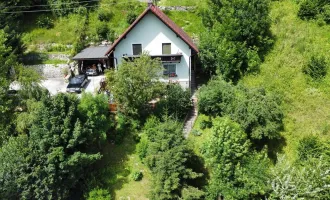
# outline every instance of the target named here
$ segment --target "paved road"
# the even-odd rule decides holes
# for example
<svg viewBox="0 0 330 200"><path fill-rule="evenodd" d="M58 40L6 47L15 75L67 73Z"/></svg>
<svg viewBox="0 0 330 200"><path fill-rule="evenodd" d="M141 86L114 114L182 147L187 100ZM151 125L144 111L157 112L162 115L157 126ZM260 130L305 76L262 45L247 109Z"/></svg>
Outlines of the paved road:
<svg viewBox="0 0 330 200"><path fill-rule="evenodd" d="M51 95L55 95L60 92L66 92L66 88L68 84L69 83L65 82L64 78L51 78L44 80L41 84L46 88L48 89ZM104 75L102 75L98 76L88 77L89 81L87 85L85 87L85 92L87 92L96 93L98 88L99 88L101 79L104 78Z"/></svg>

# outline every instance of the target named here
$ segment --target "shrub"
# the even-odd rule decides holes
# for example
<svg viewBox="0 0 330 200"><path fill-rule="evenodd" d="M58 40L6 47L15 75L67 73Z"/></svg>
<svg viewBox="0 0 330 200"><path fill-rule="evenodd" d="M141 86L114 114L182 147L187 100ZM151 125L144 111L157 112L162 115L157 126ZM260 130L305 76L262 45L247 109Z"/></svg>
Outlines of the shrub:
<svg viewBox="0 0 330 200"><path fill-rule="evenodd" d="M168 112L167 114L179 119L183 119L187 114L189 110L192 106L191 98L190 97L190 93L188 90L184 90L179 84L168 84L165 91L165 97L161 99L157 106L157 114L160 115L165 114L163 113Z"/></svg>
<svg viewBox="0 0 330 200"><path fill-rule="evenodd" d="M142 162L144 158L145 158L147 154L148 145L148 141L147 137L143 136L142 136L139 143L138 142L136 149L137 147L137 152Z"/></svg>
<svg viewBox="0 0 330 200"><path fill-rule="evenodd" d="M96 188L98 189L93 189L93 190L89 192L87 199L88 200L111 200L111 196L108 191L109 190L102 189Z"/></svg>
<svg viewBox="0 0 330 200"><path fill-rule="evenodd" d="M330 5L325 5L322 10L323 10L322 17L323 15L323 19L328 25L330 22Z"/></svg>
<svg viewBox="0 0 330 200"><path fill-rule="evenodd" d="M194 131L193 129L191 133L195 136L201 136L202 134L202 132L198 130L194 129Z"/></svg>
<svg viewBox="0 0 330 200"><path fill-rule="evenodd" d="M321 79L325 77L327 73L327 63L324 56L316 57L317 56L312 56L308 64L303 70L303 72L311 77L312 79L317 80Z"/></svg>
<svg viewBox="0 0 330 200"><path fill-rule="evenodd" d="M135 20L137 18L137 14L133 12L129 12L127 16L126 15L126 20L128 24L132 24Z"/></svg>
<svg viewBox="0 0 330 200"><path fill-rule="evenodd" d="M318 4L318 0L304 0L300 5L299 11L298 12L298 16L302 19L314 19L319 12Z"/></svg>
<svg viewBox="0 0 330 200"><path fill-rule="evenodd" d="M54 23L53 20L48 16L42 15L38 17L37 22L36 22L39 28L44 28L49 29L53 27Z"/></svg>
<svg viewBox="0 0 330 200"><path fill-rule="evenodd" d="M202 120L199 125L199 127L203 130L207 128L211 128L212 126L212 122L207 120Z"/></svg>
<svg viewBox="0 0 330 200"><path fill-rule="evenodd" d="M100 40L105 39L107 39L108 35L108 34L110 31L110 30L106 23L101 23L97 25L96 30L98 37Z"/></svg>
<svg viewBox="0 0 330 200"><path fill-rule="evenodd" d="M112 12L104 10L100 9L102 10L99 10L98 15L98 19L101 21L106 21L106 22L110 21L111 17L112 19L113 14Z"/></svg>
<svg viewBox="0 0 330 200"><path fill-rule="evenodd" d="M299 141L297 149L298 155L299 160L304 161L308 159L308 157L311 157L316 158L321 156L322 150L322 145L321 143L316 136L308 136Z"/></svg>
<svg viewBox="0 0 330 200"><path fill-rule="evenodd" d="M143 173L140 171L134 171L131 176L134 181L140 181L143 177Z"/></svg>
<svg viewBox="0 0 330 200"><path fill-rule="evenodd" d="M236 122L238 122L251 139L270 139L279 137L279 132L282 128L282 124L283 114L279 105L279 99L275 96L271 95L267 95L263 89L249 89L242 86L235 86L220 79L213 79L206 86L202 87L200 91L198 104L200 113L215 116L227 116Z"/></svg>

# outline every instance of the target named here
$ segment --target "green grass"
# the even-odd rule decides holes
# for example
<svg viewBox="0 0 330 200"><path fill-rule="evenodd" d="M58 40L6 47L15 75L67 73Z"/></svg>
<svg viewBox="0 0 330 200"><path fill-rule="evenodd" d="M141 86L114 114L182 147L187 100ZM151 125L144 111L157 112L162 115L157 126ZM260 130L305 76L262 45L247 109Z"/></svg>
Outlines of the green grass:
<svg viewBox="0 0 330 200"><path fill-rule="evenodd" d="M202 157L200 150L204 142L209 135L210 137L211 131L210 127L203 130L200 127L200 123L204 120L209 120L209 117L205 115L201 114L199 114L197 118L193 127L193 131L196 130L202 133L200 136L196 136L191 133L190 134L188 138L188 143L193 150L195 154Z"/></svg>
<svg viewBox="0 0 330 200"><path fill-rule="evenodd" d="M158 4L158 5L165 6L196 6L201 2L203 2L203 0L179 0L181 1L175 0L160 0Z"/></svg>
<svg viewBox="0 0 330 200"><path fill-rule="evenodd" d="M260 74L246 76L243 80L244 84L249 87L265 87L268 92L272 92L281 96L283 100L282 107L285 115L284 122L284 131L281 133L286 140L286 145L283 150L292 161L296 156L296 147L298 140L308 135L315 135L323 139L329 139L330 134L329 129L330 125L329 121L330 117L330 73L322 82L314 82L302 73L302 69L306 64L312 55L324 55L329 62L330 58L329 50L330 48L330 26L320 26L314 21L303 21L297 18L298 5L292 0L273 1L271 12L272 25L271 30L275 38L275 43L273 48L266 57L264 62L261 66Z"/></svg>
<svg viewBox="0 0 330 200"><path fill-rule="evenodd" d="M102 177L99 177L103 180L94 180L97 182L104 182L105 188L110 192L112 197L119 200L126 199L136 199L141 200L148 199L147 197L150 190L151 184L150 186L151 175L149 170L140 160L135 150L136 144L131 135L125 138L122 144L119 145L109 144L104 148L103 153L104 156L102 160L102 163L98 166L102 172ZM143 171L143 177L141 181L136 181L132 180L131 175L135 171Z"/></svg>

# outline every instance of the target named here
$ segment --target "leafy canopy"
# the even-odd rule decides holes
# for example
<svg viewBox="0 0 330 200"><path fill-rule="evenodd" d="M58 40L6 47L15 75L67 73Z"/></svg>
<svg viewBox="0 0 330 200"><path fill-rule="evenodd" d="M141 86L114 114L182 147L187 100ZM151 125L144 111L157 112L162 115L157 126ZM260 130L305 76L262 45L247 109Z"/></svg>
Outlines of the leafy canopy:
<svg viewBox="0 0 330 200"><path fill-rule="evenodd" d="M133 61L127 61L123 60L122 64L119 66L117 71L108 71L106 74L106 78L108 90L113 94L115 100L119 105L121 109L120 111L130 116L137 117L141 116L145 111L147 107L148 102L157 97L163 91L164 85L158 80L161 76L162 69L160 61L156 59L152 59L146 54L142 54L140 58L137 58Z"/></svg>
<svg viewBox="0 0 330 200"><path fill-rule="evenodd" d="M151 199L155 199L159 200L166 199L176 199L180 198L181 194L192 197L191 191L194 191L195 197L191 199L199 199L204 194L196 188L189 185L187 180L196 178L202 176L191 169L187 167L187 161L190 157L190 153L187 148L187 144L182 132L182 126L175 121L168 119L162 123L156 118L152 117L145 123L145 132L147 139L140 148L145 149L139 151L142 158L145 157L143 160L152 172L153 178L152 183L153 187L151 190ZM188 185L188 187L184 186Z"/></svg>
<svg viewBox="0 0 330 200"><path fill-rule="evenodd" d="M103 97L98 96L93 99L90 95L83 96L81 104L77 96L62 94L53 97L43 98L42 101L31 103L27 115L23 115L33 121L24 124L26 135L12 138L0 149L0 183L2 186L0 189L0 196L6 199L12 199L12 197L23 199L65 199L69 196L70 192L85 175L91 165L101 158L98 148L94 148L105 139L103 135L108 127L106 124L102 126L95 128L96 123L110 123L104 109L107 104L103 101ZM85 106L91 106L88 111ZM100 119L95 117L100 115Z"/></svg>
<svg viewBox="0 0 330 200"><path fill-rule="evenodd" d="M203 22L204 26L207 28L206 32L201 35L200 48L200 56L204 69L211 74L222 74L224 79L236 82L245 72L258 70L262 58L262 54L268 47L271 43L270 36L269 0L208 0L208 7L202 12Z"/></svg>
<svg viewBox="0 0 330 200"><path fill-rule="evenodd" d="M247 137L238 124L233 122L227 118L215 118L213 121L213 126L211 135L206 140L201 150L207 165L211 172L210 177L209 184L207 187L208 199L212 200L222 196L226 199L256 199L265 195L269 190L267 182L269 175L268 169L270 164L268 158L262 153L257 153L252 151L250 142Z"/></svg>

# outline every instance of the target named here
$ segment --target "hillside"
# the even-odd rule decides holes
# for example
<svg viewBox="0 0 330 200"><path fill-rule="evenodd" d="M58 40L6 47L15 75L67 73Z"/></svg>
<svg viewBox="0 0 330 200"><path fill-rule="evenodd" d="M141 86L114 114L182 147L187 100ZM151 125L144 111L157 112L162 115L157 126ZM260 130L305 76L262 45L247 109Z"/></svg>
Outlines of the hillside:
<svg viewBox="0 0 330 200"><path fill-rule="evenodd" d="M324 55L329 62L330 59L329 54L330 26L320 26L314 21L303 21L297 17L298 5L293 1L289 0L273 2L271 12L272 25L271 30L275 39L275 43L272 50L268 54L265 59L258 74L246 76L243 80L244 84L250 87L265 87L268 92L272 92L281 96L283 100L282 105L284 112L284 130L281 135L285 138L284 151L291 159L296 156L295 148L299 139L309 135L314 135L328 141L330 134L330 126L329 122L330 116L330 78L328 74L323 81L315 82L303 74L302 70L312 55Z"/></svg>

